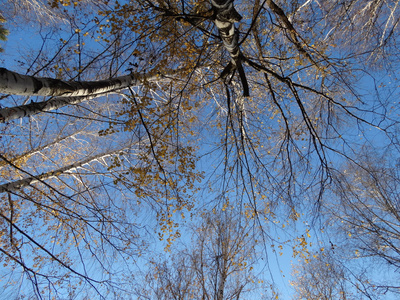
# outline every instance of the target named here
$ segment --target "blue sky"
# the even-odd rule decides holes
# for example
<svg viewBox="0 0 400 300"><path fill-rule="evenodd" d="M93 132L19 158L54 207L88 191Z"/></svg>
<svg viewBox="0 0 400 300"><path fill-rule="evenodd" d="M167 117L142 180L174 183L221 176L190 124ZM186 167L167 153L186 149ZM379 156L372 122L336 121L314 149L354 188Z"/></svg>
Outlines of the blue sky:
<svg viewBox="0 0 400 300"><path fill-rule="evenodd" d="M289 283L293 264L297 264L302 255L293 256L293 245L299 245L303 237L312 254L330 246L330 242L343 237L329 232L324 219L313 219L318 209L316 195L318 179L318 160L310 140L300 121L296 122L301 110L295 106L291 99L276 95L298 130L295 142L300 152L309 150L313 155L307 163L298 158L293 164L299 167L296 183L288 194L284 183L268 179L260 180L253 190L261 196L274 198L273 204L277 206L276 217L262 223L269 238L265 244L258 244L260 262L254 269L267 280L277 285L282 299L290 299L293 290ZM85 63L107 47L107 42L98 42L93 23L80 19L70 28L60 22L51 30L45 26L41 28L33 21L24 26L9 21L10 36L7 42L3 43L4 53L0 54L0 66L23 73L45 66L41 76L60 76L77 79L77 69L69 68L68 63L78 69L79 61L79 50L86 55L81 61ZM199 171L205 171L205 179L195 185L204 191L196 195L197 201L194 212L224 207L223 193L228 194L236 209L243 209L256 203L261 211L267 207L263 197L253 201L242 184L236 185L237 176L243 166L238 163L239 152L231 142L228 149L221 147L224 131L218 128L217 123L230 126L224 111L217 108L226 104L226 94L219 92L223 85L209 87L205 84L193 102L215 92L214 102L198 111L198 120L204 124L192 141L200 147L197 153L201 158L198 163ZM123 109L114 96L83 104L77 111L67 109L51 114L15 122L12 129L2 128L9 136L4 135L2 141L16 151L35 146L29 143L49 139L58 132L69 132L63 126L75 120L66 114L79 114L92 117L91 110L101 107L104 118L103 122L89 126L85 134L65 145L47 166L49 170L61 162L62 157L77 155L74 148L86 143L85 154L106 144L111 147L117 145L119 141L131 137L130 132L122 132L118 135L110 136L107 141L95 138L95 132L108 127L106 117L115 117L112 110ZM389 73L385 70L372 70L370 74L360 70L365 67L361 65L353 81L358 81L356 93L365 102L361 105L347 94L349 111L367 119L376 125L383 127L398 121L398 72L393 68ZM332 140L325 139L335 151L327 152L328 165L333 169L343 171L345 157L336 151L343 151L351 158L356 158L362 144L371 147L378 153L387 153L389 168L391 159L399 159L398 150L389 138L396 138L397 128L393 126L388 128L388 136L381 130L353 119L345 119L344 123L338 123L336 133L329 126L326 136L333 136ZM270 94L262 95L256 94L268 88L263 82L252 90L259 105L248 104L248 108L257 108L246 121L250 128L259 128L263 133L259 135L262 159L275 170L268 170L269 175L284 178L285 157L278 148L279 138L270 140L267 135L275 132L278 137L283 131L283 119L279 117L279 113L270 102ZM147 261L154 255L164 255L165 241L158 241L156 228L155 213L150 209L151 204L143 204L144 210L130 216L137 219L144 237L151 245L150 255L144 254L133 267L145 271ZM181 219L178 215L173 219L182 223L182 236L174 249L190 244L192 223L199 221L197 217ZM119 72L124 75L130 66L125 59L136 46L134 42L118 58ZM110 189L113 198L125 201L134 199L133 193L120 188ZM97 73L95 65L92 70L83 73L84 79L109 74L111 70L100 68ZM295 200L300 217L295 222L290 219L290 194ZM1 101L3 106L10 106L31 100L11 97ZM306 69L294 76L296 82L308 81ZM168 98L170 90L164 90L154 97L160 102ZM259 170L256 162L250 162L257 177L266 174ZM344 54L336 47L329 54L337 59ZM149 67L136 56L134 63L139 63L138 71ZM323 201L336 201L335 196L327 191ZM30 171L43 172L43 166L29 166ZM303 92L305 106L311 110L307 93ZM224 158L228 158L232 171L226 172ZM62 58L55 56L53 61L48 59L60 50L64 54ZM386 113L390 118L379 120L380 113ZM16 136L20 144L14 146L12 140ZM105 177L104 182L111 185L111 177ZM251 183L246 173L242 182ZM251 77L252 83L263 78ZM127 155L126 166L132 157ZM98 167L106 173L104 165ZM271 43L279 44L279 38ZM361 110L371 109L373 113ZM31 137L33 131L37 136ZM109 105L107 110L103 104ZM249 158L254 154L250 151ZM269 187L266 182L272 183ZM291 148L292 153L297 153ZM212 187L209 191L208 184Z"/></svg>

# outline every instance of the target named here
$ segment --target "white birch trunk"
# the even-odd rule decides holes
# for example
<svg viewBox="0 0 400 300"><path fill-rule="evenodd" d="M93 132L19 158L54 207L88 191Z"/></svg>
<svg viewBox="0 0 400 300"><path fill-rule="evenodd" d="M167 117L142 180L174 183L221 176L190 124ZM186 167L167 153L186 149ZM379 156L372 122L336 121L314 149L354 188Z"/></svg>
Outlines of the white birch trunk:
<svg viewBox="0 0 400 300"><path fill-rule="evenodd" d="M22 179L0 185L0 193L9 192L15 192L22 188L35 183L44 181L45 180L65 174L72 171L77 168L81 167L84 165L96 160L101 159L120 152L124 149L115 150L93 156L87 158L83 160L60 168L54 171L46 172L35 176L31 176L27 178Z"/></svg>
<svg viewBox="0 0 400 300"><path fill-rule="evenodd" d="M31 102L30 104L0 109L0 123L2 123L21 118L27 116L31 116L43 112L49 111L56 110L65 106L70 105L78 104L82 102L90 100L111 93L106 93L102 94L97 94L89 96L73 97L55 97L45 101L37 102Z"/></svg>
<svg viewBox="0 0 400 300"><path fill-rule="evenodd" d="M70 82L57 79L37 77L19 74L8 70L4 68L0 68L0 93L27 96L50 96L73 97L91 96L99 94L105 94L110 92L124 89L129 87L138 85L145 80L150 81L155 79L159 76L150 76L137 73L132 73L128 75L113 78L105 80L95 81Z"/></svg>
<svg viewBox="0 0 400 300"><path fill-rule="evenodd" d="M247 80L242 66L240 57L241 53L239 46L239 35L238 31L233 23L240 21L242 18L236 10L233 5L234 0L211 0L211 3L216 13L214 22L218 29L221 38L223 42L224 46L229 53L231 57L231 61L235 69L237 69L242 83L243 90L243 94L245 97L249 96L249 89Z"/></svg>
<svg viewBox="0 0 400 300"><path fill-rule="evenodd" d="M222 40L225 47L230 54L231 58L235 60L239 57L240 51L238 41L238 32L233 23L240 21L242 17L240 15L235 9L233 5L233 0L211 0L211 4L216 12L216 17L214 21L219 31Z"/></svg>
<svg viewBox="0 0 400 300"><path fill-rule="evenodd" d="M58 109L68 105L73 105L99 97L104 96L116 91L120 91L128 87L137 86L145 81L150 81L160 80L161 76L157 74L152 76L134 73L128 75L100 81L72 82L67 82L62 80L47 78L39 78L31 76L23 75L1 68L0 69L0 93L30 96L57 96L42 102L31 102L30 104L0 109L0 124L11 120L33 115L39 113ZM176 72L172 72L166 75L172 75Z"/></svg>

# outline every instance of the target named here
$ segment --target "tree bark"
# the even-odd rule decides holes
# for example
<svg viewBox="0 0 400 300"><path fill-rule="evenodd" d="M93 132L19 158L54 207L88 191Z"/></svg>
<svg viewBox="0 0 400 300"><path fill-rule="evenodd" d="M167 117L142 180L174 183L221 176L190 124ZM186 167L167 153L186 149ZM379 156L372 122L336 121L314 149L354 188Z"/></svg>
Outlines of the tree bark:
<svg viewBox="0 0 400 300"><path fill-rule="evenodd" d="M239 35L238 31L233 23L240 21L242 18L236 10L233 5L233 0L211 0L211 3L216 13L214 22L218 29L221 38L223 42L224 46L229 53L232 59L232 62L238 71L242 84L244 96L249 96L249 91L248 84L243 67L241 63L241 52L239 46Z"/></svg>
<svg viewBox="0 0 400 300"><path fill-rule="evenodd" d="M96 94L91 96L71 97L55 97L48 100L43 101L39 102L32 102L26 105L17 106L13 107L0 109L0 123L4 123L12 120L22 118L26 116L31 116L43 112L55 110L64 107L64 106L78 104L82 102L87 101L110 93L105 93L103 94Z"/></svg>
<svg viewBox="0 0 400 300"><path fill-rule="evenodd" d="M11 182L0 185L0 193L9 192L15 192L22 188L23 188L34 183L41 182L50 178L59 176L82 166L91 162L114 154L123 151L120 149L116 150L110 151L92 156L89 157L81 161L76 162L60 168L56 170L43 173L35 176L33 175L29 177Z"/></svg>
<svg viewBox="0 0 400 300"><path fill-rule="evenodd" d="M105 80L93 81L70 82L57 79L36 77L32 76L19 74L8 70L4 68L0 68L0 93L27 96L50 96L73 97L100 95L138 85L145 80L150 81L158 78L158 75L150 76L146 74L132 73L128 75L113 78Z"/></svg>
<svg viewBox="0 0 400 300"><path fill-rule="evenodd" d="M19 74L0 67L0 93L30 96L57 96L41 102L31 102L30 104L0 109L0 124L11 120L33 115L39 113L58 109L68 105L73 105L115 92L132 86L136 86L146 81L153 81L161 78L158 74L153 76L134 73L128 75L100 81L67 82L62 80L47 78L41 78Z"/></svg>

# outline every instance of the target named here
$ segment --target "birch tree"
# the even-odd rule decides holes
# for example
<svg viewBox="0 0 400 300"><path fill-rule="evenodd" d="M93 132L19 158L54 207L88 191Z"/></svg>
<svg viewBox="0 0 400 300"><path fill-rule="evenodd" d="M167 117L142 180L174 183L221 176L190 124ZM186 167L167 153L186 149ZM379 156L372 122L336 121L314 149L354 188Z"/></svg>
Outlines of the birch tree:
<svg viewBox="0 0 400 300"><path fill-rule="evenodd" d="M353 260L358 267L352 273L359 278L367 277L363 281L363 288L368 291L374 292L377 299L383 295L396 295L400 291L397 284L398 278L396 272L399 261L398 245L399 241L398 195L399 173L396 166L387 161L392 154L390 150L383 155L378 154L375 149L367 149L361 153L362 159L362 165L357 166L351 165L344 166L342 170L342 180L341 184L336 185L334 191L337 197L332 202L324 206L324 212L328 223L335 228L337 236L335 239L338 246L347 249L347 255L343 254L349 260ZM372 275L379 270L385 270L385 274L378 279Z"/></svg>
<svg viewBox="0 0 400 300"><path fill-rule="evenodd" d="M333 299L358 299L363 294L355 288L354 290L344 267L334 260L329 250L321 253L314 254L310 261L301 263L295 266L294 271L294 280L290 283L294 286L296 293L294 299L322 299L326 300Z"/></svg>
<svg viewBox="0 0 400 300"><path fill-rule="evenodd" d="M87 228L90 212L85 220L79 218L80 210L99 213L93 222L103 228L101 214L111 214L110 221L120 225L115 231L128 233L139 242L141 235L129 221L139 211L144 211L151 221L140 221L137 226L149 227L171 247L173 241L179 238L177 227L184 213L204 211L209 214L215 209L223 209L227 196L234 204L238 219L251 221L263 236L270 236L272 228L283 227L299 221L302 212L311 210L313 218L319 217L339 190L346 200L359 193L346 184L352 178L340 170L340 164L357 169L365 165L360 154L365 144L397 145L398 119L397 88L388 76L396 77L398 33L398 1L255 1L250 5L229 0L197 1L74 1L55 0L48 3L41 1L21 1L25 5L37 4L57 18L56 24L39 20L35 52L27 42L20 58L13 63L7 49L2 56L8 65L1 69L1 105L3 158L3 236L13 258L26 256L18 247L35 234L21 230L23 222L33 226L43 210L48 219L70 226L70 234L64 238L76 245L74 220L79 228ZM62 140L40 152L48 155L24 156L28 151L55 141L58 129L72 121L92 122L85 133L68 146ZM121 152L98 163L78 164L107 150L120 151L127 140L136 145L135 154ZM59 221L50 208L64 202L78 207L68 220ZM94 292L102 282L83 277L84 273L76 271L76 278L84 278ZM34 268L20 262L25 274L34 274ZM224 278L221 274L210 286L224 286ZM346 205L350 212L351 217L357 214L358 205ZM32 257L40 257L39 251L51 255L35 243L37 251ZM207 199L195 196L197 190L206 191ZM124 244L128 238L117 235L116 242ZM20 219L24 210L31 212L28 219ZM126 248L111 247L113 254ZM96 261L100 264L106 256L104 252ZM76 165L80 171L65 172ZM210 265L222 264L224 260L215 260ZM69 248L64 253L80 255ZM57 292L53 278L46 276ZM60 275L60 286L68 277ZM21 241L14 245L12 236ZM52 273L44 268L43 276ZM10 206L15 213L6 214ZM71 272L64 263L65 274ZM124 221L133 226L124 228ZM337 221L342 212L334 214ZM33 10L23 16L28 19ZM45 242L44 233L38 239ZM137 253L131 249L130 258ZM118 213L109 210L115 206Z"/></svg>
<svg viewBox="0 0 400 300"><path fill-rule="evenodd" d="M203 217L200 224L195 228L190 229L193 234L189 245L183 247L173 246L173 248L180 248L170 254L164 254L165 260L154 258L149 261L149 271L145 275L142 284L136 288L135 292L139 299L189 299L193 298L210 299L246 299L254 294L261 299L267 299L272 293L268 284L263 281L263 275L254 270L257 261L260 257L257 248L251 223L239 223L239 219L231 206L225 210Z"/></svg>
<svg viewBox="0 0 400 300"><path fill-rule="evenodd" d="M103 296L119 293L123 285L115 285L107 279L100 280L96 277L102 273L112 272L112 261L108 265L104 259L110 255L114 257L114 261L132 258L145 248L145 243L140 240L139 236L147 232L135 229L137 208L140 202L140 211L147 209L154 219L165 224L165 229L159 232L169 238L169 229L175 225L169 221L169 210L183 209L190 201L178 192L183 188L190 189L189 182L183 182L183 176L170 190L163 177L153 178L154 170L158 171L161 165L166 175L172 171L181 176L183 168L179 167L180 171L172 169L159 159L157 164L153 157L153 151L160 151L150 146L146 130L137 128L134 135L125 137L125 143L137 134L132 147L125 149L123 144L112 142L111 133L101 139L101 145L96 142L99 137L98 132L101 127L107 130L108 126L99 127L99 123L95 121L86 125L87 129L80 132L86 122L82 120L76 123L77 131L67 134L71 130L72 122L66 120L65 131L50 126L37 136L37 140L48 139L50 143L40 146L16 156L8 153L7 158L2 154L2 192L6 192L3 215L3 242L9 244L4 250L4 263L13 274L20 274L33 284L31 289L23 282L24 289L28 295L31 290L38 298L41 292L58 297L70 293L71 297L80 290L78 286L87 286L89 296L95 291ZM157 199L173 191L179 201L176 207ZM88 270L83 273L78 270L97 263L100 264L94 273ZM56 280L71 283L71 289L57 287ZM43 232L34 228L39 217L42 228L49 228ZM66 253L53 263L52 255L62 252ZM164 148L162 153L171 159L168 154L175 149ZM90 265L74 250L84 257L92 257ZM57 139L51 136L53 129L61 137ZM33 265L28 258L35 259L38 263ZM26 224L32 224L29 230L24 230ZM168 184L175 184L170 176ZM129 283L128 276L121 282ZM36 251L28 252L31 245ZM149 123L147 130L153 131ZM36 144L35 138L29 142ZM182 146L181 155L186 150ZM11 208L11 216L6 212ZM31 134L36 135L31 127ZM9 272L1 275L7 277ZM39 133L44 128L38 128Z"/></svg>
<svg viewBox="0 0 400 300"><path fill-rule="evenodd" d="M8 94L27 96L50 96L50 100L41 101L15 107L5 108L0 110L0 121L5 122L14 119L32 115L37 113L55 110L68 105L73 105L99 97L119 92L130 87L137 86L145 82L150 82L156 80L161 80L162 76L158 74L153 76L138 74L132 74L107 80L91 82L67 82L60 80L48 78L40 78L18 74L5 69L0 69L0 92Z"/></svg>

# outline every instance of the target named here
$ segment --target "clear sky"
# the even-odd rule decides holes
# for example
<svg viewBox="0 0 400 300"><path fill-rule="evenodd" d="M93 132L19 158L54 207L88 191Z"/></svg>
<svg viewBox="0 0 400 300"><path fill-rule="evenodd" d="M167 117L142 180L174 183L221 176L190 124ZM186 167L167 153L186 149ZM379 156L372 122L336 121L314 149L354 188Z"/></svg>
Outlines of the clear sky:
<svg viewBox="0 0 400 300"><path fill-rule="evenodd" d="M125 28L110 36L112 17L106 13L98 15L87 6L77 6L82 11L75 11L73 5L65 7L70 13L70 20L42 23L17 17L5 23L10 32L7 42L1 42L5 52L0 54L0 66L18 72L71 80L97 80L134 72L162 71L166 64L176 69L211 59L212 64L187 73L173 84L168 84L168 78L144 87L135 87L130 91L1 125L1 154L10 156L41 148L19 164L25 172L1 166L1 184L32 174L39 174L111 149L115 152L68 171L68 176L48 180L54 188L40 186L45 192L32 188L13 194L11 199L21 205L21 221L43 244L54 243L53 251L62 258L67 249L76 261L76 271L103 279L112 275L95 271L103 265L116 269L113 280L148 288L149 262L177 259L198 248L200 243L193 232L197 229L206 236L210 259L218 241L203 216L216 215L224 221L230 210L243 218L237 228L248 228L252 239L243 238L246 246L254 242L254 252L248 260L256 277L265 279L264 286L270 292L269 283L276 288L281 299L290 299L295 294L291 283L294 265L312 260L327 253L340 261L339 265L350 279L344 284L353 292L351 279L368 277L377 283L385 274L395 280L394 271L379 260L360 255L360 239L354 238L361 229L352 225L351 220L342 227L340 220L348 220L345 209L338 209L346 197L355 201L369 193L368 187L353 194L337 188L341 178L357 181L360 186L364 175L357 167L372 157L389 171L400 156L397 137L399 93L397 61L383 61L382 65L369 68L355 55L351 57L351 45L323 44L329 38L322 21L313 23L324 38L303 27L300 18L296 25L308 40L304 42L323 67L314 69L298 58L299 46L287 45L288 37L281 33L277 17L266 10L261 13L261 41L251 40L242 44L244 51L253 61L268 66L267 76L249 63L245 65L252 97L240 97L240 82L235 76L226 86L216 79L229 64L229 60L211 34L218 35L211 22L207 23L209 34L182 26L182 35L172 40L174 27L162 22L153 37L150 24L158 18L137 19L137 15L119 16L126 27L130 18L139 24L129 31ZM79 238L62 239L63 231L57 225L56 208L60 203L53 199L65 199L65 209L81 205L83 211L95 219L104 213L116 222L116 227L105 231L105 236L132 242L135 246L131 253L121 254L96 235L107 226L91 221L84 234L71 230ZM165 174L156 171L159 163L166 163L170 178L176 179L182 195L190 195L190 183L183 174L192 172L188 159L192 153L198 156L196 172L202 173L203 179L193 184L199 190L189 204L158 183ZM159 142L155 148L161 160L155 162L146 177L139 171L156 152L145 152L146 145ZM1 107L9 107L44 99L40 98L10 96L2 99ZM173 241L170 252L165 251L169 232L174 233L179 229L181 235ZM241 37L252 30L249 18L240 25ZM178 61L192 51L200 56L197 61ZM237 5L247 18L254 11L242 2ZM314 1L300 1L298 15L309 5L314 9ZM22 289L33 289L28 277L20 277ZM5 285L15 275L6 268L3 275ZM88 284L78 287L76 299L82 299ZM43 261L28 256L25 263L38 266ZM181 113L167 118L163 106ZM389 214L382 217L399 227L399 221ZM69 138L48 147L41 147L69 134ZM40 199L26 209L24 199ZM207 45L205 54L191 46ZM56 272L55 263L41 270ZM49 204L43 212L39 210L41 200ZM245 299L257 299L258 289ZM376 205L369 194L367 198L369 207ZM112 253L102 257L102 246ZM7 197L3 197L5 210L9 212ZM135 147L127 149L128 141L135 141ZM379 299L396 299L389 293ZM278 2L289 11L291 4ZM289 76L290 80L277 80L279 76ZM126 259L132 252L137 261ZM315 93L309 90L319 88L324 92ZM329 64L321 58L325 55L331 60ZM2 226L6 235L10 232L7 226ZM70 289L63 281L60 285L66 290ZM303 17L312 19L306 10ZM181 224L177 228L169 220ZM261 48L265 57L258 57ZM153 131L152 140L146 135ZM163 242L158 238L164 232ZM364 299L359 293L355 299ZM168 197L160 196L164 190Z"/></svg>

